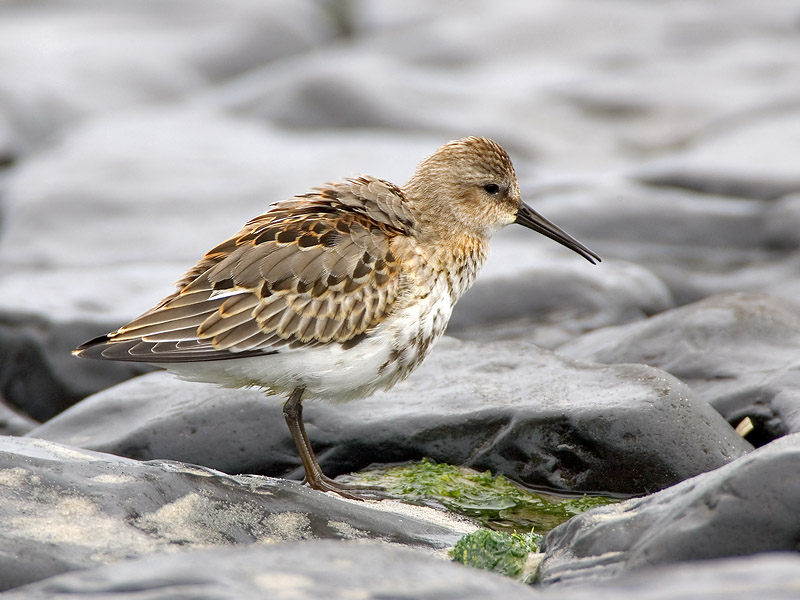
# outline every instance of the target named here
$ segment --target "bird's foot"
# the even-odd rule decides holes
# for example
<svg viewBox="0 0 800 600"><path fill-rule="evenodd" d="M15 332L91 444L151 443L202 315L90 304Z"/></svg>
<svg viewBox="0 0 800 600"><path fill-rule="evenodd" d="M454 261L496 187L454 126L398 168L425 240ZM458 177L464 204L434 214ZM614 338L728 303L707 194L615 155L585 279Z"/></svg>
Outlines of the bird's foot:
<svg viewBox="0 0 800 600"><path fill-rule="evenodd" d="M333 492L345 498L362 501L367 500L382 500L396 498L383 489L378 487L368 486L354 486L340 483L324 475L311 480L307 478L303 481L308 484L312 489L323 492Z"/></svg>

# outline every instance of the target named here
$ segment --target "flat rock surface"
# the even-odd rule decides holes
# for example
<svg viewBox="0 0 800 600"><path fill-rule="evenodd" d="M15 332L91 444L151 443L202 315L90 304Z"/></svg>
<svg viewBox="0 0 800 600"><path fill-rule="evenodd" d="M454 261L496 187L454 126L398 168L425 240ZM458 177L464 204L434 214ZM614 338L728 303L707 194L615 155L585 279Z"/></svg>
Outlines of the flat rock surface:
<svg viewBox="0 0 800 600"><path fill-rule="evenodd" d="M53 134L77 120L147 102L168 102L178 97L196 94L209 85L247 70L261 62L307 50L334 37L334 28L317 4L303 0L286 7L277 2L202 0L198 2L171 1L166 9L147 3L133 6L112 2L61 1L32 4L8 3L0 27L0 59L5 67L0 75L0 95L3 99L0 138L10 156L23 154L50 139Z"/></svg>
<svg viewBox="0 0 800 600"><path fill-rule="evenodd" d="M672 600L678 598L685 600L747 600L757 596L777 600L793 600L797 598L800 584L800 556L795 552L773 552L733 558L695 561L636 570L609 581L597 581L590 583L572 583L566 586L553 585L544 587L536 598L547 600Z"/></svg>
<svg viewBox="0 0 800 600"><path fill-rule="evenodd" d="M597 330L562 346L559 351L570 357L608 364L625 363L646 363L668 371L686 383L702 398L711 404L734 425L749 416L758 429L757 438L764 442L789 432L800 432L800 304L791 300L756 294L734 294L707 298L702 301L661 313L647 320L623 326Z"/></svg>
<svg viewBox="0 0 800 600"><path fill-rule="evenodd" d="M355 597L371 600L399 597L421 600L438 600L442 598L516 600L722 600L747 600L756 596L779 600L794 600L800 587L800 557L795 553L769 553L753 556L666 566L639 571L613 581L539 588L527 587L491 574L431 560L418 552L372 544L324 541L312 541L301 543L283 543L272 546L203 550L135 559L118 564L64 574L3 593L3 599L54 600L65 596L81 594L99 600L125 600L134 589L138 600L171 600L178 597L199 600L241 599L316 600L324 593L325 598L349 600Z"/></svg>
<svg viewBox="0 0 800 600"><path fill-rule="evenodd" d="M129 597L133 589L137 599L147 600L185 598L200 600L240 600L266 598L278 600L314 600L322 597L333 600L404 598L420 600L506 598L510 600L526 600L540 597L528 587L497 575L435 560L423 553L371 543L353 543L317 541L291 544L279 544L272 547L215 549L127 561L121 564L60 576L10 592L2 597L40 599L61 597L65 594L89 595L96 599Z"/></svg>
<svg viewBox="0 0 800 600"><path fill-rule="evenodd" d="M792 155L800 151L800 111L793 109L763 118L756 117L741 124L732 123L730 127L680 153L659 158L651 164L639 168L635 177L648 183L693 189L706 193L722 193L740 197L773 200L800 189L800 175L793 171ZM780 154L775 152L774 141L778 137L796 142L796 147L785 146ZM752 161L753 156L772 156L772 161Z"/></svg>
<svg viewBox="0 0 800 600"><path fill-rule="evenodd" d="M380 540L384 544L398 544L428 548L428 553L451 546L465 533L475 528L435 510L408 507L394 502L355 502L316 492L292 482L253 476L232 477L206 468L174 462L140 462L35 439L0 437L0 520L4 534L0 543L0 583L4 590L60 573L151 554L202 548L324 538Z"/></svg>
<svg viewBox="0 0 800 600"><path fill-rule="evenodd" d="M434 460L502 473L522 483L568 491L604 491L635 494L659 489L742 456L751 449L707 403L696 400L682 383L661 371L636 364L608 367L570 361L530 344L520 342L470 343L446 338L417 372L393 390L363 400L340 404L307 402L304 417L323 468L331 475L360 470L373 462L390 463L429 457ZM224 390L215 386L183 382L161 372L133 380L89 398L34 430L29 435L140 459L167 458L203 464L231 473L252 472L279 475L300 464L281 414L280 398L268 398L254 390Z"/></svg>
<svg viewBox="0 0 800 600"><path fill-rule="evenodd" d="M700 560L776 551L796 551L800 528L800 514L795 508L800 501L800 434L793 434L771 443L730 464L652 495L593 510L573 518L550 532L540 548L546 553L539 572L542 582L572 581L611 578L634 569L682 561Z"/></svg>

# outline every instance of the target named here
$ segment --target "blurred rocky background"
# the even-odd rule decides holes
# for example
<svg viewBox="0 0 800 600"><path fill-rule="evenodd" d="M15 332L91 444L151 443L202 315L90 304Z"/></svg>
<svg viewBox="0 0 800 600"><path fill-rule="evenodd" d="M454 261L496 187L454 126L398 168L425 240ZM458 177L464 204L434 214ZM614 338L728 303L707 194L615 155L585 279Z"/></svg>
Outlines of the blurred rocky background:
<svg viewBox="0 0 800 600"><path fill-rule="evenodd" d="M408 572L419 573L411 598L472 597L589 598L723 597L789 597L800 588L800 300L800 5L794 0L648 3L631 0L408 0L141 0L7 0L0 5L0 432L1 547L0 588L7 589L71 570L93 568L19 590L20 597L50 597L59 590L114 590L137 584L149 598L171 597L191 580L195 597L323 597L347 597L348 580L366 599L409 584ZM349 405L308 404L310 436L331 475L424 457L499 473L530 487L639 497L574 518L545 539L538 590L472 572L396 549L307 540L317 538L374 539L440 551L465 532L458 525L407 520L393 529L385 508L358 506L269 479L297 475L298 462L280 415L280 399L181 382L169 376L136 366L79 360L68 354L81 341L116 328L170 293L172 282L208 249L274 202L337 178L369 173L402 184L420 160L446 141L468 135L490 136L506 146L514 161L526 201L604 257L597 267L544 238L511 227L494 238L490 262L454 312L448 335L418 373L392 391ZM246 545L306 539L274 550ZM166 562L146 555L189 549ZM729 582L745 572L751 584Z"/></svg>

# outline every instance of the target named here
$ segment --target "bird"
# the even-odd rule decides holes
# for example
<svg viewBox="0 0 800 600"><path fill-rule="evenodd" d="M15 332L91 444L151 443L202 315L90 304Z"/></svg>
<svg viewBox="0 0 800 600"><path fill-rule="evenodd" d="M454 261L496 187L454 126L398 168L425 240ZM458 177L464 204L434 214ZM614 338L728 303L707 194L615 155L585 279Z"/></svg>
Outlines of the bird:
<svg viewBox="0 0 800 600"><path fill-rule="evenodd" d="M147 363L165 368L182 378L230 387L255 387L287 398L282 411L304 469L307 486L353 499L383 498L376 490L340 483L325 475L308 440L302 416L302 400L311 398L340 402L369 396L378 389L389 389L418 367L445 331L454 306L471 285L488 257L490 237L506 225L518 224L558 242L596 265L601 258L523 201L512 161L501 145L486 137L468 137L447 143L419 163L409 181L401 187L373 176L359 176L328 183L286 200L275 202L231 237L211 249L176 282L175 291L145 313L112 332L87 341L72 351L78 357Z"/></svg>

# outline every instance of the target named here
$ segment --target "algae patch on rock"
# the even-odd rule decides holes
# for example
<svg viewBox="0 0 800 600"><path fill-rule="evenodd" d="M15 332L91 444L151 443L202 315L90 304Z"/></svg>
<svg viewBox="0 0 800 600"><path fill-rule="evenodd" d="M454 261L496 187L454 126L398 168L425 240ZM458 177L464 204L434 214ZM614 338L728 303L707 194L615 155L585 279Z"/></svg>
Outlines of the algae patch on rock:
<svg viewBox="0 0 800 600"><path fill-rule="evenodd" d="M465 565L502 574L526 582L532 581L542 557L538 552L538 546L542 536L531 532L523 534L501 532L482 529L461 538L450 552L450 557L455 561Z"/></svg>
<svg viewBox="0 0 800 600"><path fill-rule="evenodd" d="M351 483L381 487L391 494L408 502L442 506L456 513L472 518L488 529L509 533L534 530L538 534L545 534L554 527L574 516L592 508L615 502L612 498L597 496L564 497L526 490L502 475L494 476L490 471L480 472L468 468L436 463L428 458L418 462L395 466L377 467L348 476L346 480Z"/></svg>

